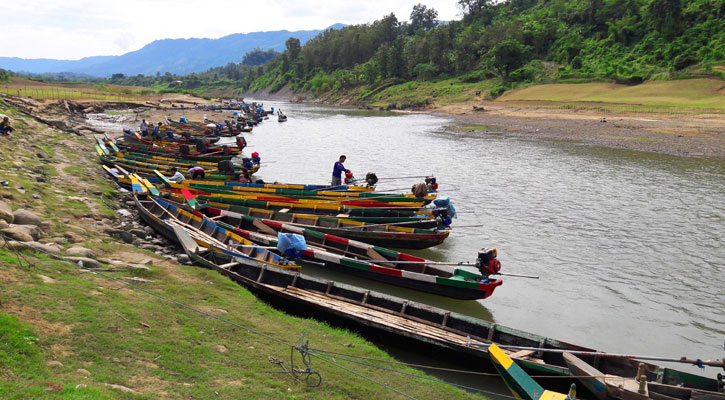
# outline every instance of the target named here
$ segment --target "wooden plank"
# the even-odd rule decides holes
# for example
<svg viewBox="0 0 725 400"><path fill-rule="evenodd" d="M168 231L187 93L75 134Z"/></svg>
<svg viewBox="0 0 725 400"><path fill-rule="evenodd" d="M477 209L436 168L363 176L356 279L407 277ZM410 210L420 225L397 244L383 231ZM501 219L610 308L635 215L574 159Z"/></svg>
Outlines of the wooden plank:
<svg viewBox="0 0 725 400"><path fill-rule="evenodd" d="M273 229L265 224L260 220L258 219L253 220L253 225L262 231L268 234L273 235L277 235L277 232Z"/></svg>

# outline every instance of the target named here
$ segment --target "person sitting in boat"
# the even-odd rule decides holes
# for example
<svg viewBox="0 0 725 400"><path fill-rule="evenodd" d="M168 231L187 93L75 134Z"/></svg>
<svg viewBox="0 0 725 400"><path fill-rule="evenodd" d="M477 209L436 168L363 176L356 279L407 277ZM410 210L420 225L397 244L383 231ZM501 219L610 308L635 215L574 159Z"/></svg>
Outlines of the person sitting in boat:
<svg viewBox="0 0 725 400"><path fill-rule="evenodd" d="M9 135L12 131L13 133L14 129L10 124L9 119L6 115L6 118L5 116L0 124L0 134Z"/></svg>
<svg viewBox="0 0 725 400"><path fill-rule="evenodd" d="M188 172L192 180L203 180L205 176L205 171L202 167L198 166L194 166L188 170Z"/></svg>
<svg viewBox="0 0 725 400"><path fill-rule="evenodd" d="M140 130L143 137L144 135L144 137L148 135L148 126L145 120L146 119L143 119L141 124L140 125Z"/></svg>
<svg viewBox="0 0 725 400"><path fill-rule="evenodd" d="M250 183L252 182L251 177L249 174L248 170L243 170L239 175L238 181L241 183Z"/></svg>
<svg viewBox="0 0 725 400"><path fill-rule="evenodd" d="M332 176L331 186L342 186L342 172L346 172L344 173L351 172L345 168L343 164L346 159L346 155L341 155L338 160L334 165L333 169Z"/></svg>
<svg viewBox="0 0 725 400"><path fill-rule="evenodd" d="M173 167L168 171L173 174L169 179L171 181L179 183L183 182L185 178L184 177L175 167Z"/></svg>
<svg viewBox="0 0 725 400"><path fill-rule="evenodd" d="M175 136L172 130L167 130L167 137L172 140L175 140Z"/></svg>
<svg viewBox="0 0 725 400"><path fill-rule="evenodd" d="M258 165L261 163L261 158L258 152L254 152L252 153L252 157L251 159L253 164Z"/></svg>

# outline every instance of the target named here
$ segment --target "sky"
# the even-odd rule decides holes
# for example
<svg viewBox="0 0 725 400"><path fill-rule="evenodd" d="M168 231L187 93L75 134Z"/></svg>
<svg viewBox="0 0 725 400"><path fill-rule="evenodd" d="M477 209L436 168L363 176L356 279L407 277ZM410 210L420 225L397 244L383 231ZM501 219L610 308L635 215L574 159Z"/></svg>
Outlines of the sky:
<svg viewBox="0 0 725 400"><path fill-rule="evenodd" d="M364 1L328 0L264 0L260 1L240 0L174 0L62 0L0 0L0 13L3 17L3 26L0 30L0 57L71 59L102 55L118 55L136 50L155 40L169 38L217 38L234 33L281 30L304 30L323 29L335 23L354 24L369 23L393 12L400 21L407 21L414 5L420 3L437 10L439 20L448 21L462 18L456 0L368 0Z"/></svg>

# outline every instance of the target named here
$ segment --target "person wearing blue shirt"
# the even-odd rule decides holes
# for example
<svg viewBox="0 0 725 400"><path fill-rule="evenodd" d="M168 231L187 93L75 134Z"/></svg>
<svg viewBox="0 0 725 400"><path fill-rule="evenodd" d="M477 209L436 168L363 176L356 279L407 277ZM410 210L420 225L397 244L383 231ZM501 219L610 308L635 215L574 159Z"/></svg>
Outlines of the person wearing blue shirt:
<svg viewBox="0 0 725 400"><path fill-rule="evenodd" d="M152 136L155 140L156 139L160 137L160 128L162 124L160 121L157 126L156 124L153 129Z"/></svg>
<svg viewBox="0 0 725 400"><path fill-rule="evenodd" d="M347 158L344 154L339 157L339 161L335 162L332 174L332 178L331 185L333 187L342 185L342 173L350 171L346 169L343 164Z"/></svg>

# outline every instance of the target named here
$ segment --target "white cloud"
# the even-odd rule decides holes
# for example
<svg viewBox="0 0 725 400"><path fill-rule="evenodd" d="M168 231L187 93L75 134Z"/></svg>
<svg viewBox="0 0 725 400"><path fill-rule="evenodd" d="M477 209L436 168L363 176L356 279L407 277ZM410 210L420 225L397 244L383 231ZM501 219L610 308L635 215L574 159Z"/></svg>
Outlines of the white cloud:
<svg viewBox="0 0 725 400"><path fill-rule="evenodd" d="M218 0L211 2L195 0L131 0L117 1L65 0L61 2L36 0L26 0L18 2L3 1L3 10L3 27L0 31L0 57L74 59L98 55L118 55L138 49L155 40L169 38L216 38L235 33L278 30L300 30L323 29L335 23L355 24L371 22L393 12L400 21L407 20L414 5L420 3L436 9L441 20L459 19L460 15L456 0L386 0L353 1L313 0L246 1Z"/></svg>

